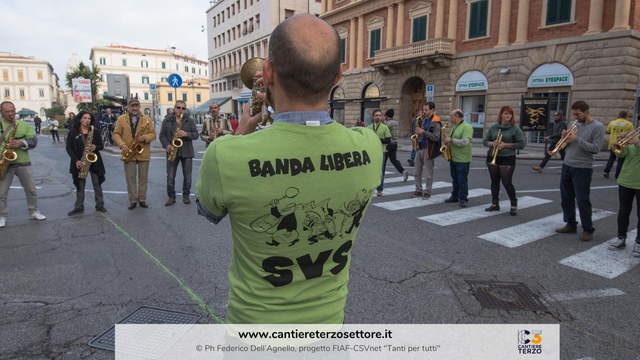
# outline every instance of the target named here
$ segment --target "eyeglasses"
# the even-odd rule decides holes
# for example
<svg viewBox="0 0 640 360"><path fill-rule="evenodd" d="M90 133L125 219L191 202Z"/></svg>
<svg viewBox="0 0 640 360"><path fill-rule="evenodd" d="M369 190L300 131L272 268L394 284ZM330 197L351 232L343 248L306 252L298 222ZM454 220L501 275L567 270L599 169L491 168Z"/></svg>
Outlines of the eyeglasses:
<svg viewBox="0 0 640 360"><path fill-rule="evenodd" d="M187 107L176 107L176 109L183 110L187 109L185 108Z"/></svg>
<svg viewBox="0 0 640 360"><path fill-rule="evenodd" d="M561 116L558 114L554 114L554 116Z"/></svg>

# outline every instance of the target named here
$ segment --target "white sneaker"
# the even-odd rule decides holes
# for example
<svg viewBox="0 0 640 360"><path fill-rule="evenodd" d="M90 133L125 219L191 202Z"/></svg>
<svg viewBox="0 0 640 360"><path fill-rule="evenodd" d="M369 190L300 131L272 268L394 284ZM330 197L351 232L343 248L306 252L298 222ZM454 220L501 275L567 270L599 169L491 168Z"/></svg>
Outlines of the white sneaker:
<svg viewBox="0 0 640 360"><path fill-rule="evenodd" d="M5 227L6 223L6 218L2 217L0 217L0 228L1 228Z"/></svg>
<svg viewBox="0 0 640 360"><path fill-rule="evenodd" d="M43 220L44 220L47 218L38 211L36 211L30 215L30 219Z"/></svg>
<svg viewBox="0 0 640 360"><path fill-rule="evenodd" d="M404 174L403 172L404 178L404 182L407 182L409 175L408 170L404 170Z"/></svg>

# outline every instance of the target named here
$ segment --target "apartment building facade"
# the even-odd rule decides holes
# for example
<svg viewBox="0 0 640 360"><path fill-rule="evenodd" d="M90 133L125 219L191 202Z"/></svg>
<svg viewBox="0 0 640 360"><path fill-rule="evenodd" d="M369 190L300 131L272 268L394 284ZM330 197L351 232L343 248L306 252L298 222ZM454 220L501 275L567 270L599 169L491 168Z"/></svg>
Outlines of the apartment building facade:
<svg viewBox="0 0 640 360"><path fill-rule="evenodd" d="M247 102L250 96L250 90L243 86L240 76L240 69L243 63L253 57L259 57L266 58L268 54L269 40L271 33L279 23L296 14L307 13L319 15L321 8L320 0L282 0L278 1L264 0L220 0L207 10L208 51L211 73L209 85L212 99L224 99L231 97L232 112L240 115L242 106Z"/></svg>
<svg viewBox="0 0 640 360"><path fill-rule="evenodd" d="M170 74L176 73L183 78L183 85L178 91L185 90L189 81L197 81L201 77L207 78L210 74L206 62L184 54L173 46L164 50L160 50L131 47L113 43L109 46L98 46L91 49L90 59L94 65L99 65L101 81L98 93L99 98L107 95L107 74L123 74L129 76L131 94L139 99L142 111L147 115L157 119L166 112L156 114L153 108L153 99L149 85L166 82ZM186 104L190 107L195 104ZM160 102L157 97L156 103Z"/></svg>
<svg viewBox="0 0 640 360"><path fill-rule="evenodd" d="M323 0L321 17L335 27L341 38L343 78L333 90L329 99L334 117L349 126L360 116L369 124L373 108L394 109L400 123L402 136L409 135L412 114L427 100L435 100L437 113L446 120L451 110L460 108L475 130L474 137L480 138L488 128L497 121L499 110L505 104L514 108L518 120L521 97L549 97L552 111L560 110L567 115L574 100L585 100L590 104L592 116L606 124L617 117L619 111L633 107L640 82L640 3L623 0L356 0ZM529 133L528 142L533 143L542 141L544 133Z"/></svg>
<svg viewBox="0 0 640 360"><path fill-rule="evenodd" d="M62 105L59 93L59 79L52 66L48 61L36 59L30 56L27 57L6 52L0 52L0 98L3 101L11 101L15 104L16 110L27 109L37 112L41 116L45 116L44 109L54 106Z"/></svg>

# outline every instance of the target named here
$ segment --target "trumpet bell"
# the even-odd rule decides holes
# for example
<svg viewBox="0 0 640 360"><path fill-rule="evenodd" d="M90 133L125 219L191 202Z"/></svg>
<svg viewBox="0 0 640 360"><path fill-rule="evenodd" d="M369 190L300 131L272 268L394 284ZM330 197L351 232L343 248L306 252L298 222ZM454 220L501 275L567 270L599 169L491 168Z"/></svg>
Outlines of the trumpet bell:
<svg viewBox="0 0 640 360"><path fill-rule="evenodd" d="M181 139L177 139L173 141L172 144L173 147L179 148L183 146L183 141Z"/></svg>
<svg viewBox="0 0 640 360"><path fill-rule="evenodd" d="M263 66L265 59L257 57L253 57L246 61L242 66L240 71L240 75L242 83L249 89L253 89L254 79L257 71L263 71Z"/></svg>
<svg viewBox="0 0 640 360"><path fill-rule="evenodd" d="M91 163L93 163L97 161L97 159L98 159L96 154L92 152L88 152L86 156L86 160Z"/></svg>
<svg viewBox="0 0 640 360"><path fill-rule="evenodd" d="M11 162L17 159L17 154L13 151L6 151L4 154L4 156L5 160Z"/></svg>

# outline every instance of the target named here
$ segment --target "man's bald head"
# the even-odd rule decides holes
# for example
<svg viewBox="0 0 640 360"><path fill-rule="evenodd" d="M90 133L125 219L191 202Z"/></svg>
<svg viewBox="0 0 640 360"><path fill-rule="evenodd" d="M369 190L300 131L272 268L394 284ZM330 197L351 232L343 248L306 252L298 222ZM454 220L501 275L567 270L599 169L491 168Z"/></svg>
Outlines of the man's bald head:
<svg viewBox="0 0 640 360"><path fill-rule="evenodd" d="M340 39L334 28L324 21L314 15L305 14L294 16L283 22L274 29L270 41L270 48L268 60L273 64L280 88L284 91L289 98L300 101L314 101L326 100L331 89L334 85L340 71Z"/></svg>

